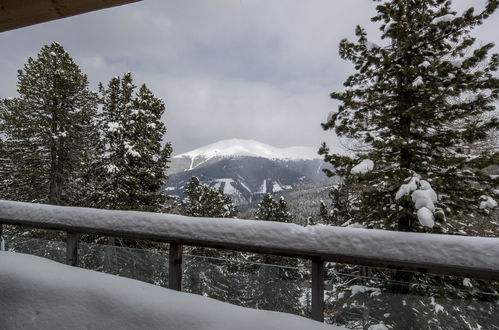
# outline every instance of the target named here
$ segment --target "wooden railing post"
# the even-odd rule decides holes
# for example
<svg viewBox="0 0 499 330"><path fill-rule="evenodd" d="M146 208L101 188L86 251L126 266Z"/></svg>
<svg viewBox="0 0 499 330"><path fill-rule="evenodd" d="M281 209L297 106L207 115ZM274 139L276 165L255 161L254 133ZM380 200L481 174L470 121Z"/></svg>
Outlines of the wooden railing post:
<svg viewBox="0 0 499 330"><path fill-rule="evenodd" d="M66 232L66 264L73 266L77 266L78 264L78 248L79 244L80 234L72 232Z"/></svg>
<svg viewBox="0 0 499 330"><path fill-rule="evenodd" d="M181 291L182 273L182 245L175 243L170 243L169 250L169 257L168 280L168 287L174 290Z"/></svg>
<svg viewBox="0 0 499 330"><path fill-rule="evenodd" d="M324 261L317 259L313 259L312 262L312 307L311 318L317 321L324 322L324 284L325 274L324 265Z"/></svg>

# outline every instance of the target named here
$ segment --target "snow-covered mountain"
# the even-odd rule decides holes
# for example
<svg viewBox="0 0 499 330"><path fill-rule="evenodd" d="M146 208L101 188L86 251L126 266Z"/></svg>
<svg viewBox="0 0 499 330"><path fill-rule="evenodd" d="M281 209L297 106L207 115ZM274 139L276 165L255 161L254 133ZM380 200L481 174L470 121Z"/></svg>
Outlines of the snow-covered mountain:
<svg viewBox="0 0 499 330"><path fill-rule="evenodd" d="M253 140L235 139L230 139L217 142L176 156L174 158L184 158L186 157L192 159L201 158L224 157L243 156L267 158L268 159L291 160L307 160L318 159L322 158L317 153L317 149L309 147L299 147L279 148Z"/></svg>
<svg viewBox="0 0 499 330"><path fill-rule="evenodd" d="M191 176L196 176L203 182L222 190L233 198L237 204L245 204L256 200L266 193L278 193L303 184L325 180L326 178L322 171L325 165L321 158L317 153L317 148L303 147L278 148L252 140L231 139L217 142L173 157L169 172L170 177L165 188L169 194L181 196L184 186Z"/></svg>

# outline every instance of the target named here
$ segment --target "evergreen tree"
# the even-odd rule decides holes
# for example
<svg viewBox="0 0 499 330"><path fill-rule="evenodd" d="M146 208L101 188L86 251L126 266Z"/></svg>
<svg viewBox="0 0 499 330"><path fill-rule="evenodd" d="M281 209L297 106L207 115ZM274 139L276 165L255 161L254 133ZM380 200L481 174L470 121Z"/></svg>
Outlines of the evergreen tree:
<svg viewBox="0 0 499 330"><path fill-rule="evenodd" d="M332 220L332 216L326 205L324 201L321 200L320 203L318 216L322 223L330 223L334 220Z"/></svg>
<svg viewBox="0 0 499 330"><path fill-rule="evenodd" d="M350 189L352 185L360 186L349 212L343 215L342 222L350 221L363 223L365 227L409 231L455 232L462 228L453 228L448 220L466 214L467 222L484 213L480 208L480 196L490 194L494 184L475 165L478 158L487 164L493 156L487 151L473 156L466 152L466 147L487 139L487 135L498 128L497 116L491 115L498 97L499 81L495 76L499 62L499 54L489 54L494 44L475 45L475 39L469 35L473 28L483 23L497 8L497 0L488 0L483 11L477 14L472 7L460 15L451 10L451 2L446 0L391 0L380 3L372 20L380 23L382 46L370 42L364 29L356 27L357 42L341 41L339 56L354 63L356 72L344 82L345 89L331 94L340 104L337 112L331 115L323 126L325 130L334 129L337 135L363 144L365 150L352 157L333 155L324 143L320 151L344 180L341 189ZM456 285L463 279L421 277L418 287L398 282L410 280L411 276L400 272L376 272L375 276L384 280L395 279L391 286L383 281L377 284L383 295L371 294L371 288L361 295L353 294L353 279L337 283L338 298L331 300L338 306L342 306L344 315L358 311L364 327L382 318L388 310L391 316L386 321L394 328L408 329L437 328L441 329L460 328L463 322L475 328L481 320L463 307L445 307L445 321L439 325L429 324L428 317L435 309L435 284ZM493 314L493 306L484 308L483 312ZM456 295L455 289L445 291L449 295ZM415 299L407 299L409 293L416 295ZM351 292L339 291L342 286Z"/></svg>
<svg viewBox="0 0 499 330"><path fill-rule="evenodd" d="M295 258L285 258L268 255L255 257L255 261L260 264L256 270L256 275L253 280L254 283L250 286L250 290L253 290L251 299L256 308L270 310L293 313L298 314L302 312L302 308L301 304L303 275L298 267L300 262ZM262 199L258 206L257 215L257 219L269 221L274 221L288 223L292 222L293 217L289 212L283 197L276 202L270 194L266 194Z"/></svg>
<svg viewBox="0 0 499 330"><path fill-rule="evenodd" d="M180 210L181 214L189 216L198 217L226 218L235 216L237 212L235 207L230 197L223 194L223 192L200 182L197 177L191 177L185 188L184 193L186 197L180 204Z"/></svg>
<svg viewBox="0 0 499 330"><path fill-rule="evenodd" d="M222 252L214 249L196 248L191 248L186 250L187 258L186 256L187 264L184 274L184 286L189 292L206 296L240 305L244 305L244 275L239 276L242 269L238 266L241 256L235 252ZM224 195L222 191L201 183L197 177L191 177L184 190L185 198L180 202L179 209L182 215L197 217L224 218L234 217L237 212L235 207L229 196ZM235 276L230 276L230 273L235 273Z"/></svg>
<svg viewBox="0 0 499 330"><path fill-rule="evenodd" d="M450 1L438 0L426 1L404 0L391 0L377 6L378 13L372 20L381 23L381 38L388 41L383 47L368 41L365 30L358 26L355 31L359 42L342 41L340 45L340 57L353 62L357 71L345 81L345 90L331 93L331 97L340 101L339 109L323 125L324 129L334 129L337 135L360 141L367 146L366 151L354 159L329 153L327 146L323 145L321 151L327 161L334 165L336 172L352 182L362 181L365 185L360 206L354 217L364 219L370 227L404 230L421 229L410 195L397 199L396 193L401 185L416 175L428 182L441 195L436 208L445 211L447 218L463 212L469 215L479 214L479 196L484 194L483 175L468 165L472 158L463 152L463 146L486 139L487 134L498 127L497 116L485 116L495 109L494 104L498 97L499 81L494 75L499 63L499 54L488 55L493 43L474 47L475 40L468 33L496 10L497 1L489 0L485 10L477 15L472 7L460 15L450 9ZM374 161L374 168L371 172L359 171L351 172L353 166L366 159ZM485 153L481 157L490 159L491 154Z"/></svg>
<svg viewBox="0 0 499 330"><path fill-rule="evenodd" d="M133 83L132 75L128 73L121 77L113 77L106 88L100 86L103 107L100 122L104 152L102 160L101 191L100 202L101 206L106 208L151 211L159 211L163 206L168 196L160 189L167 178L165 172L172 151L170 143L162 144L162 140L166 130L161 118L165 110L164 102L153 95L146 85L141 86L138 93L134 94L136 87Z"/></svg>
<svg viewBox="0 0 499 330"><path fill-rule="evenodd" d="M0 102L0 127L2 138L1 144L0 171L3 177L1 189L2 198L33 202L39 202L60 205L81 205L88 196L86 188L81 186L83 178L93 165L95 146L98 140L97 127L94 121L97 107L97 96L88 89L88 80L78 66L59 43L54 43L43 47L35 59L29 58L23 69L18 71L18 97L5 99Z"/></svg>
<svg viewBox="0 0 499 330"><path fill-rule="evenodd" d="M264 220L282 222L288 223L292 222L293 218L291 214L289 213L286 202L285 202L283 197L280 197L279 201L275 201L270 194L266 194L262 199L258 206L256 214L256 218Z"/></svg>

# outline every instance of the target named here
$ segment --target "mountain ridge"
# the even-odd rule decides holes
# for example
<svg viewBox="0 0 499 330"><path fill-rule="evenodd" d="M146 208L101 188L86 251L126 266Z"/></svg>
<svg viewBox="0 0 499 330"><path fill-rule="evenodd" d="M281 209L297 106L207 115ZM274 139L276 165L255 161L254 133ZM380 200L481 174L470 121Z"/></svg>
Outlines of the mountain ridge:
<svg viewBox="0 0 499 330"><path fill-rule="evenodd" d="M284 148L275 147L258 141L247 139L226 139L200 147L190 151L175 156L172 158L183 158L187 157L192 158L197 158L199 157L207 159L215 157L230 157L243 156L258 157L270 159L293 160L303 160L320 159L316 148L312 147L295 146Z"/></svg>
<svg viewBox="0 0 499 330"><path fill-rule="evenodd" d="M321 170L327 166L317 153L316 148L302 147L278 148L252 140L230 139L210 144L176 156L172 158L168 174L170 178L164 189L170 194L182 198L184 188L191 176L196 176L202 182L220 190L231 197L239 205L250 203L261 198L263 194L291 190L301 185L326 180L327 176Z"/></svg>

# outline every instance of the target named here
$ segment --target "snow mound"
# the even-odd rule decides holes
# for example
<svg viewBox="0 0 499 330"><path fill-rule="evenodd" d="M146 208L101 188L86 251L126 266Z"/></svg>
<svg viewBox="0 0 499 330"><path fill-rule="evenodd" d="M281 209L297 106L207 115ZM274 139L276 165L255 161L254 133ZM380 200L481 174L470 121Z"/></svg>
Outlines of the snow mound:
<svg viewBox="0 0 499 330"><path fill-rule="evenodd" d="M205 158L220 157L243 156L259 157L271 159L294 160L304 160L321 159L317 152L317 148L309 147L299 147L279 148L256 141L252 140L236 139L229 139L217 142L176 156L173 158Z"/></svg>
<svg viewBox="0 0 499 330"><path fill-rule="evenodd" d="M273 329L301 330L338 329L342 328L327 325L298 316L283 313L255 310L236 306L205 297L175 291L130 279L69 266L35 256L9 252L0 252L0 318L3 330L16 329L120 329L227 330L238 329L242 330Z"/></svg>

